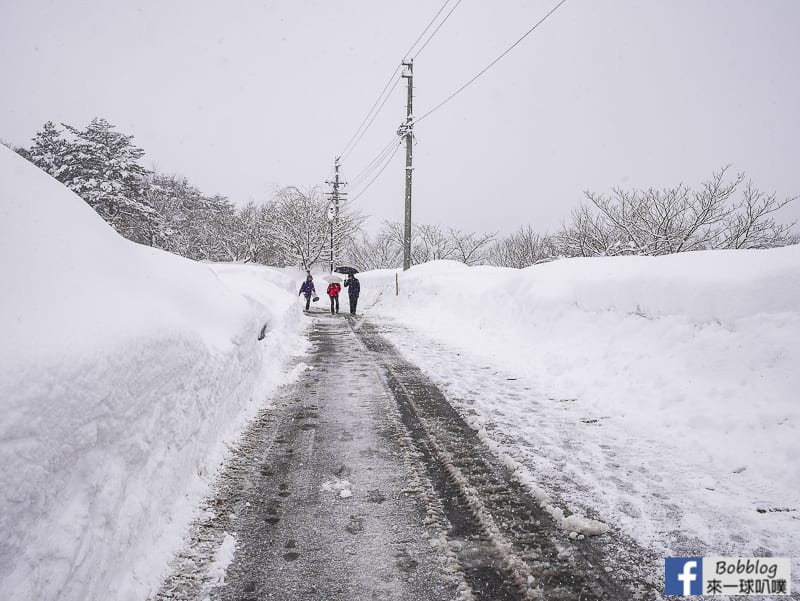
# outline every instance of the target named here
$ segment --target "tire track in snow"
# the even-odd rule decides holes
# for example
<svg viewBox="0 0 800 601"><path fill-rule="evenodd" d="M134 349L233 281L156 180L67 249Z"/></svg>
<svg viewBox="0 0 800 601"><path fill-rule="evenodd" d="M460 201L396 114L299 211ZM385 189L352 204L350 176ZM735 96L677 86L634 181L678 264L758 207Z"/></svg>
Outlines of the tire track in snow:
<svg viewBox="0 0 800 601"><path fill-rule="evenodd" d="M616 582L603 555L593 548L590 540L567 540L551 517L509 475L438 389L418 368L402 359L394 348L368 320L350 321L354 331L384 373L384 378L398 404L402 420L425 463L430 479L442 504L449 544L475 597L491 599L525 599L542 598L559 601L642 598L644 593L638 583Z"/></svg>
<svg viewBox="0 0 800 601"><path fill-rule="evenodd" d="M342 317L315 316L310 333L313 351L304 359L311 367L301 380L290 385L277 394L273 407L264 411L243 436L241 444L232 453L215 494L205 505L215 510L197 522L156 599L164 601L268 601L392 599L410 601L449 601L470 598L460 579L439 560L441 533L427 518L417 496L409 494L409 482L416 492L426 489L424 479L415 477L415 465L391 395L385 390L374 363L347 348L360 345ZM228 562L218 560L227 551Z"/></svg>

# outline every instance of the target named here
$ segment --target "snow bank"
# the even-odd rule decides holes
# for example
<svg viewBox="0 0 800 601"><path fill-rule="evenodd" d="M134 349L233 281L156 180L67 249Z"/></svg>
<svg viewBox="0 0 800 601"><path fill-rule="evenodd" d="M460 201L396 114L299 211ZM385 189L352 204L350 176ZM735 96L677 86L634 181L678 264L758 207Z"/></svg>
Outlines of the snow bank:
<svg viewBox="0 0 800 601"><path fill-rule="evenodd" d="M394 273L360 274L365 313L394 318L417 333L411 342L398 333L393 339L406 355L438 377L454 398L465 400L493 430L504 451L524 463L536 484L569 504L569 514L589 507L601 519L660 551L716 549L732 555L765 552L794 556L800 545L800 522L792 518L800 508L800 406L797 402L800 374L800 245L772 250L699 252L661 257L631 257L561 260L520 270L465 266L449 262L428 263L399 274L399 295L395 295ZM482 383L494 372L506 374L497 390Z"/></svg>
<svg viewBox="0 0 800 601"><path fill-rule="evenodd" d="M156 584L197 500L230 441L263 401L264 392L281 381L287 357L301 348L299 313L289 279L267 270L216 269L123 240L75 195L6 148L0 146L0 278L4 288L0 300L0 524L0 598L51 600L143 599ZM265 324L266 338L259 343L258 335Z"/></svg>

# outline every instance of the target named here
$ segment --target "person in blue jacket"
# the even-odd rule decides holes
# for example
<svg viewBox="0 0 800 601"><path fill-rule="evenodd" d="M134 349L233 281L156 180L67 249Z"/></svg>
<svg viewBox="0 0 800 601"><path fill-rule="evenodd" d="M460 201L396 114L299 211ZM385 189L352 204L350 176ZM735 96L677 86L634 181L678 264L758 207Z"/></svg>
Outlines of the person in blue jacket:
<svg viewBox="0 0 800 601"><path fill-rule="evenodd" d="M360 281L351 273L344 282L344 286L348 288L349 304L351 314L355 316L357 303L360 292Z"/></svg>
<svg viewBox="0 0 800 601"><path fill-rule="evenodd" d="M313 277L309 274L306 279L303 283L300 288L299 295L305 295L306 301L305 311L309 311L311 299L316 293L313 281Z"/></svg>

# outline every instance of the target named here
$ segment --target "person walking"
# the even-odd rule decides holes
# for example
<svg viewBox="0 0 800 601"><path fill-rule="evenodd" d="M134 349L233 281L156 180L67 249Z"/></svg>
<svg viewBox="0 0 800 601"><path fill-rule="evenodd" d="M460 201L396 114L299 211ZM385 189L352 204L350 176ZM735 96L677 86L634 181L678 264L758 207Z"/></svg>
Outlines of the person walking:
<svg viewBox="0 0 800 601"><path fill-rule="evenodd" d="M313 277L309 274L301 286L299 293L299 295L305 295L306 300L305 311L309 311L311 299L316 293L313 281Z"/></svg>
<svg viewBox="0 0 800 601"><path fill-rule="evenodd" d="M348 289L350 312L353 316L356 314L357 303L360 292L360 281L351 273L344 282L344 286L349 288Z"/></svg>
<svg viewBox="0 0 800 601"><path fill-rule="evenodd" d="M339 294L341 290L341 285L336 281L332 281L327 288L327 293L330 298L331 308L331 314L339 314Z"/></svg>

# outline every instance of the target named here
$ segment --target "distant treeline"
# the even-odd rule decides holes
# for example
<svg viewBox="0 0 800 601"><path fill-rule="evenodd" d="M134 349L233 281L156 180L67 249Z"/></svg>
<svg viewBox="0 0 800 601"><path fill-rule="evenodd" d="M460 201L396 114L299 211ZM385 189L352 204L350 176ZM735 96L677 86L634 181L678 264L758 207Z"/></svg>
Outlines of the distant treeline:
<svg viewBox="0 0 800 601"><path fill-rule="evenodd" d="M28 147L14 150L78 194L125 238L197 260L258 262L265 265L310 267L330 260L331 226L327 215L328 201L318 187L302 190L291 185L277 190L265 201L237 207L226 196L206 196L183 177L144 168L140 162L145 153L104 118L95 118L83 129L47 121ZM731 175L725 166L695 191L684 185L662 190L613 190L610 196L587 191L585 200L555 234L538 233L526 225L508 237L500 237L492 233L468 233L440 226L416 224L412 226L412 265L438 259L457 260L469 265L484 264L519 268L560 257L629 255L657 255L704 249L768 248L800 242L791 225L775 222L774 213L797 197L780 200L759 191L743 174ZM376 235L367 235L362 227L365 217L343 200L333 231L337 264L355 266L361 270L401 267L403 256L403 225L386 221Z"/></svg>

